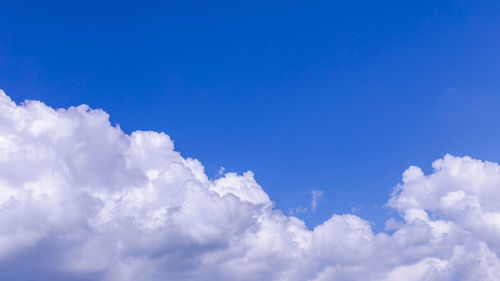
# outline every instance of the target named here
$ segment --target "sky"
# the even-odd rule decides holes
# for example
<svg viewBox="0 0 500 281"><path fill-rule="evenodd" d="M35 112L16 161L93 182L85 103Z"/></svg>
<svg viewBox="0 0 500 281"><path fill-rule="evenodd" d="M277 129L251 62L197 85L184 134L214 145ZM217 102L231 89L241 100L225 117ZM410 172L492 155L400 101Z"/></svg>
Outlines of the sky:
<svg viewBox="0 0 500 281"><path fill-rule="evenodd" d="M80 1L2 1L0 15L0 87L3 91L0 116L0 167L0 187L6 195L0 201L19 200L19 208L0 217L6 227L4 239L0 234L0 249L15 256L2 263L0 250L0 268L12 268L26 260L32 270L50 279L115 280L137 280L136 272L150 268L143 281L165 276L179 280L201 280L198 276L210 276L218 281L232 275L225 268L234 264L217 263L243 249L229 241L256 225L267 224L255 237L267 236L274 229L280 239L295 237L274 252L277 258L271 269L258 262L267 251L246 252L239 280L291 280L298 269L305 273L297 280L348 280L347 275L366 279L367 273L349 267L359 261L341 254L332 260L310 252L332 246L323 233L343 233L343 224L363 230L370 250L350 245L363 253L368 270L380 273L380 280L398 280L402 271L423 272L417 280L485 280L500 277L493 269L500 242L497 238L499 209L491 202L498 179L500 99L500 18L498 1L314 1L197 2L193 1ZM56 269L32 263L22 252L45 256L56 242L69 247L55 252L61 260L76 253L100 253L97 248L120 232L156 231L167 216L175 230L152 244L122 239L128 252L102 258L108 270L91 263L91 255ZM222 216L216 221L189 212L182 218L208 226L205 230L194 229L170 217L173 209L192 204L201 204L199 212L210 210ZM70 218L44 222L38 229L28 217L15 236L9 228L16 214L30 214L38 211L50 217L55 212L76 214ZM96 244L87 245L78 240L61 243L60 236L80 237L80 232L64 232L90 218L84 237ZM479 256L485 262L467 272L459 271L462 250L472 262ZM147 186L167 186L172 189L150 202L132 198L149 198ZM193 258L193 264L172 264L171 251ZM32 193L55 199L41 207L28 200ZM185 241L184 248L178 251L157 241ZM130 226L114 212L123 212L137 219L137 225ZM131 265L125 262L134 253L144 253L147 258ZM382 266L373 262L382 255L398 256ZM396 254L417 246L423 248L416 256ZM253 249L267 248L250 239L241 243ZM212 255L223 244L230 248L222 257ZM115 201L117 194L130 199L122 206ZM282 256L293 248L301 258ZM214 229L227 240L213 241ZM166 249L164 253L148 252L152 246ZM162 179L167 171L180 181ZM338 271L326 266L334 262L342 265ZM413 230L430 236L409 237ZM10 243L26 250L1 248ZM65 210L67 202L77 203L75 209ZM110 221L115 223L120 231L108 229ZM378 255L373 253L388 246L389 250ZM488 277L477 275L487 267ZM48 190L37 194L33 186ZM475 217L464 215L472 207ZM195 187L185 184L183 180L195 182ZM39 165L47 166L43 177ZM65 190L72 185L78 192ZM133 205L142 211L134 214ZM295 266L302 262L307 269ZM178 237L189 237L189 243Z"/></svg>
<svg viewBox="0 0 500 281"><path fill-rule="evenodd" d="M382 227L387 210L381 207L407 167L414 164L429 170L431 162L447 153L500 161L500 149L497 144L500 129L497 124L500 102L498 75L500 58L500 20L497 14L500 4L495 1L420 1L416 2L328 1L217 2L213 3L186 1L132 2L86 1L81 3L58 1L4 1L0 21L0 85L17 103L29 99L42 100L54 108L87 103L91 108L103 108L126 133L141 129L167 132L175 141L176 146L184 155L202 160L210 176L216 176L221 166L227 171L243 172L251 169L281 210L309 207L312 190L323 190L323 198L316 211L299 214L313 227L334 213L349 212L353 207Z"/></svg>

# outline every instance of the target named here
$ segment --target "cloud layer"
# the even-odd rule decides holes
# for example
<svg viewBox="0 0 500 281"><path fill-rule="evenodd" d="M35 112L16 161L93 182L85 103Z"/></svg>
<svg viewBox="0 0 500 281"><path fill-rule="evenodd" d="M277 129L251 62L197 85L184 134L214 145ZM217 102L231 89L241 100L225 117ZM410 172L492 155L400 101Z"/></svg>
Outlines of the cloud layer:
<svg viewBox="0 0 500 281"><path fill-rule="evenodd" d="M404 171L402 182L395 189L387 205L396 210L402 217L387 221L385 233L373 233L369 222L353 214L335 215L312 230L308 230L303 221L274 209L269 197L255 180L251 171L243 174L226 173L216 180L208 178L199 160L183 157L176 151L170 138L164 133L137 131L128 135L110 124L107 113L84 106L55 110L36 100L17 105L0 90L0 280L68 280L118 280L122 281L185 280L257 280L310 281L346 280L500 280L500 166L494 163L447 155L433 163L434 173L425 176L417 166Z"/></svg>

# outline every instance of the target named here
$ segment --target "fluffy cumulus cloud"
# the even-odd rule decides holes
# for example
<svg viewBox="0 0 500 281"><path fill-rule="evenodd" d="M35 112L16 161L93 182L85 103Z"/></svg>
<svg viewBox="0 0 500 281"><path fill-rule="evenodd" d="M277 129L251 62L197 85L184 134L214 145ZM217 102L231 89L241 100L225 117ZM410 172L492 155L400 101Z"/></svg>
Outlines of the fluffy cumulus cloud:
<svg viewBox="0 0 500 281"><path fill-rule="evenodd" d="M136 281L169 280L273 280L294 281L361 280L500 280L500 166L495 163L447 155L433 163L434 173L426 175L417 167L410 167L403 175L402 181L395 189L387 205L401 215L386 222L386 232L374 233L369 222L353 214L335 215L312 230L307 228L302 220L273 209L273 203L249 171L243 174L226 173L216 180L208 178L199 160L183 157L174 150L173 142L166 134L138 130L129 136L110 124L107 113L83 105L66 109L53 109L36 100L17 105L0 91L0 280L132 280Z"/></svg>

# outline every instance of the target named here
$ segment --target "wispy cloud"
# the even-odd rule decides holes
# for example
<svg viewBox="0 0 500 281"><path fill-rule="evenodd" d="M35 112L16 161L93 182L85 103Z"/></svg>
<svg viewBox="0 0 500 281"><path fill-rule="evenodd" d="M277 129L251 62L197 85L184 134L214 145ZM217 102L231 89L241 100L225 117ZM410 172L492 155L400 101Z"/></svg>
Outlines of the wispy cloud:
<svg viewBox="0 0 500 281"><path fill-rule="evenodd" d="M313 190L311 191L312 197L312 199L310 204L311 208L312 211L316 211L318 205L323 195L323 191L319 190Z"/></svg>
<svg viewBox="0 0 500 281"><path fill-rule="evenodd" d="M288 214L291 215L297 215L305 213L309 210L308 209L307 207L294 207L296 208L291 208L288 210Z"/></svg>

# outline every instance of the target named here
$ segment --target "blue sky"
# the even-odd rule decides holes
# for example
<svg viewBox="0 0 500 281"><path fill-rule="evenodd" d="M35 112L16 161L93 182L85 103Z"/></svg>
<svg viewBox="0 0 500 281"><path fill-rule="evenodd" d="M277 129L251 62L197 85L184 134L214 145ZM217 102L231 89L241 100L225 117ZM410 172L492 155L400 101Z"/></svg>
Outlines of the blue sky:
<svg viewBox="0 0 500 281"><path fill-rule="evenodd" d="M323 190L323 196L315 212L299 214L311 227L323 221L333 213L350 213L353 206L359 215L376 223L376 230L382 227L387 210L380 208L386 201L393 186L399 182L403 171L411 165L417 165L429 173L431 162L447 153L460 156L467 155L485 160L500 161L499 135L500 93L500 36L499 3L494 1L420 1L411 3L399 1L299 2L282 1L222 2L213 3L188 1L155 3L88 1L80 3L57 1L34 2L24 1L3 1L0 19L0 87L17 102L27 99L41 100L55 108L85 103L94 108L103 108L124 131L145 130L163 131L170 135L182 155L200 159L206 167L207 174L215 176L222 165L226 171L253 171L258 181L281 210L309 206L312 190Z"/></svg>

